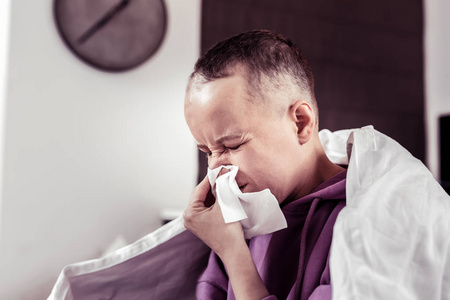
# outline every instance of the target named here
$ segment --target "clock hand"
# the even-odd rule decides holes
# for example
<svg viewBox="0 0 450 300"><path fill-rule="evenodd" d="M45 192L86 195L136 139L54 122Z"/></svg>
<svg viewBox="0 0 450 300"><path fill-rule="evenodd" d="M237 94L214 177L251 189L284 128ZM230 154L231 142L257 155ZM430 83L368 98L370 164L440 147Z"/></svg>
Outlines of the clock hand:
<svg viewBox="0 0 450 300"><path fill-rule="evenodd" d="M91 36L104 26L116 15L121 11L129 4L130 0L122 0L121 2L112 8L99 20L95 23L83 34L77 39L77 44L82 44L86 42Z"/></svg>

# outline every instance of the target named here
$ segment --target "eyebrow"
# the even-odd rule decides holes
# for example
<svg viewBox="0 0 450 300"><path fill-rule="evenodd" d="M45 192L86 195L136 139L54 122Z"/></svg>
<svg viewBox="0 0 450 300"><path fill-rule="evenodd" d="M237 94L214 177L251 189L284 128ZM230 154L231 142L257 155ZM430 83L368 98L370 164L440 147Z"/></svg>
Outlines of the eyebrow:
<svg viewBox="0 0 450 300"><path fill-rule="evenodd" d="M222 144L226 141L238 139L240 139L242 138L242 134L234 134L230 135L227 135L220 138L215 143ZM202 148L204 149L209 147L206 147L208 146L202 144L198 144L197 146L199 149Z"/></svg>

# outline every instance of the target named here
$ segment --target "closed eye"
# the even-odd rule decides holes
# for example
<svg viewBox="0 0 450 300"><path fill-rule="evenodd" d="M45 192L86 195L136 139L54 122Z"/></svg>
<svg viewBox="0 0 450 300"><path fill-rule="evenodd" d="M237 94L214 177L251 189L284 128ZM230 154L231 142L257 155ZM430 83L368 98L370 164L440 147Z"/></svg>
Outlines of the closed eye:
<svg viewBox="0 0 450 300"><path fill-rule="evenodd" d="M216 152L221 155L229 151L234 151L239 149L244 143L242 143L235 146L224 146L221 150L217 150ZM214 154L208 148L204 147L198 147L200 151L204 152L206 154L207 158L209 158Z"/></svg>
<svg viewBox="0 0 450 300"><path fill-rule="evenodd" d="M240 145L234 148L229 147L225 147L220 150L215 151L219 156L223 154L228 152L230 150L236 150ZM209 152L203 151L206 153L207 157L208 158L209 158L213 155L212 151L207 151Z"/></svg>
<svg viewBox="0 0 450 300"><path fill-rule="evenodd" d="M226 147L231 150L236 150L243 144L238 144L237 146L231 147Z"/></svg>
<svg viewBox="0 0 450 300"><path fill-rule="evenodd" d="M248 140L244 141L240 143L235 146L230 146L226 147L227 149L232 150L237 150L242 146L248 142Z"/></svg>

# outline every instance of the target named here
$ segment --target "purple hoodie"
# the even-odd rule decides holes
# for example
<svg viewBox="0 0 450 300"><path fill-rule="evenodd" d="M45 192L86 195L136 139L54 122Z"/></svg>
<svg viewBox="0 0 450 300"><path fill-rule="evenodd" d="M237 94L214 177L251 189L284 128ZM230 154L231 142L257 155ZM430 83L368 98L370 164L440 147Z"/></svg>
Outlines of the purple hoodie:
<svg viewBox="0 0 450 300"><path fill-rule="evenodd" d="M301 299L322 300L331 299L331 286L329 266L329 251L331 243L334 223L340 211L345 205L345 197L346 171L343 171L318 186L309 194L284 206L282 210L288 224L287 228L274 233L252 238L248 243L250 251L258 271L267 288L271 295L263 300L284 299ZM215 253L211 252L207 268L199 279L197 286L196 295L198 300L211 299L235 299L224 265Z"/></svg>

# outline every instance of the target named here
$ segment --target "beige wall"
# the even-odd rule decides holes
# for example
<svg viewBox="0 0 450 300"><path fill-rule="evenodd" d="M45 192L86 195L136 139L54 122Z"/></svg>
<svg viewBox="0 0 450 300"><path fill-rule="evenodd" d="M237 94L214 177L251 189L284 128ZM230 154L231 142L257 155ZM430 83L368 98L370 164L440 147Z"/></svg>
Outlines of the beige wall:
<svg viewBox="0 0 450 300"><path fill-rule="evenodd" d="M3 190L1 196L0 299L42 299L47 297L62 267L67 264L96 257L120 234L130 243L159 226L158 214L162 208L183 209L195 182L197 167L196 147L183 118L183 98L186 81L199 52L200 1L167 0L169 23L164 43L155 56L134 71L117 74L102 73L84 64L68 51L57 33L52 16L52 0L37 1L11 0L9 55L7 59L9 66L4 80L6 88L4 102L5 111L4 124L0 137L3 141L2 156L4 164L1 170Z"/></svg>

